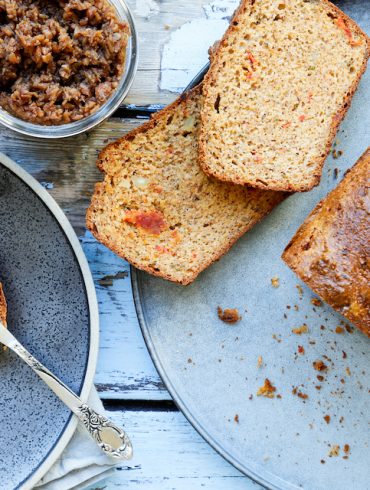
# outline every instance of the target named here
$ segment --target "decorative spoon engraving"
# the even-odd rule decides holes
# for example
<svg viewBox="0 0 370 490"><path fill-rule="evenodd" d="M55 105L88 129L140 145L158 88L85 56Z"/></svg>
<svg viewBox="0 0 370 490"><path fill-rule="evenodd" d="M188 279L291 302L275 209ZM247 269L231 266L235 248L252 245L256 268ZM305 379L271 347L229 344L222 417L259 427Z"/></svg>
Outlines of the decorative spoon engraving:
<svg viewBox="0 0 370 490"><path fill-rule="evenodd" d="M132 458L133 451L131 442L125 431L116 425L104 416L98 413L88 406L59 379L41 363L30 354L10 332L6 328L0 321L0 342L16 353L51 389L60 399L79 419L83 424L97 444L106 454L118 460L127 460Z"/></svg>

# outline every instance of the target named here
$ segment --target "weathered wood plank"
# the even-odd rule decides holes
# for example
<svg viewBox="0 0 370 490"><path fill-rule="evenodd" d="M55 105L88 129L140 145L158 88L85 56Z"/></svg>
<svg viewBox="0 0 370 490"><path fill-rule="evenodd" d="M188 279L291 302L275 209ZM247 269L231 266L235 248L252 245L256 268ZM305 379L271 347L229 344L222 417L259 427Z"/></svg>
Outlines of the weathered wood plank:
<svg viewBox="0 0 370 490"><path fill-rule="evenodd" d="M172 32L185 23L197 17L204 17L205 13L202 7L204 0L193 0L189 2L180 2L176 0L128 0L127 2L134 16L139 36L139 64L137 76L125 102L128 103L142 105L156 103L167 104L175 99L176 95L170 92L159 91L161 56L164 45L169 38Z"/></svg>
<svg viewBox="0 0 370 490"><path fill-rule="evenodd" d="M156 371L151 360L144 342L138 322L132 297L129 265L96 241L88 232L81 240L82 245L89 262L94 279L99 303L101 337L98 363L95 382L102 399L118 399L169 400L170 397Z"/></svg>
<svg viewBox="0 0 370 490"><path fill-rule="evenodd" d="M114 476L103 482L88 488L92 490L111 490L123 488L146 490L189 490L207 489L218 490L258 490L262 488L243 475L220 456L203 440L189 424L181 413L177 412L148 411L136 412L109 411L109 416L119 424L124 424L132 439L135 451L133 460L121 467Z"/></svg>

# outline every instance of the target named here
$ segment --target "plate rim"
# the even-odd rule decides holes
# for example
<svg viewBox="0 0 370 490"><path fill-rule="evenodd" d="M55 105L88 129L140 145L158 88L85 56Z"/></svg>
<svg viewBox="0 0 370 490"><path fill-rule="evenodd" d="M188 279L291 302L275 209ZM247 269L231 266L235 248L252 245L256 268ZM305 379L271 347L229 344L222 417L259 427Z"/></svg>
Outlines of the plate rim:
<svg viewBox="0 0 370 490"><path fill-rule="evenodd" d="M47 208L59 224L69 243L79 266L85 287L89 310L89 351L85 374L82 385L80 397L83 401L87 401L88 397L93 386L93 382L96 369L99 345L99 313L96 292L90 268L78 238L72 226L63 211L54 199L33 176L12 160L6 155L0 152L0 165L2 165L13 173L31 189ZM74 433L78 423L78 418L71 413L67 422L52 448L47 454L44 459L28 477L17 486L22 490L31 490L37 484L59 457L67 445Z"/></svg>
<svg viewBox="0 0 370 490"><path fill-rule="evenodd" d="M244 465L234 457L218 443L196 419L189 410L167 375L158 356L146 321L140 293L140 275L146 273L137 269L130 264L132 292L134 303L139 325L147 348L153 362L166 388L169 392L176 405L191 425L206 442L223 458L243 474L258 484L269 490L294 490L299 488L296 485L286 482L276 475L268 473L274 481L269 480L261 474L258 474L250 468ZM277 485L280 480L281 485Z"/></svg>

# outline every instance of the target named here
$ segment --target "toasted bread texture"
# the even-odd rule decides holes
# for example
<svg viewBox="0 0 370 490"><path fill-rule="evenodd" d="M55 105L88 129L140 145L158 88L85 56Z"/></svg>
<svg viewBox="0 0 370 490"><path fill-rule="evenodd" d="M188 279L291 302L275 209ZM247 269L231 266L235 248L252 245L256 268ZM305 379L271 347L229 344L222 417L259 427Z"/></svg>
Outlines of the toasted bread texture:
<svg viewBox="0 0 370 490"><path fill-rule="evenodd" d="M1 282L0 285L0 320L5 326L7 322L7 305L5 297L2 286Z"/></svg>
<svg viewBox="0 0 370 490"><path fill-rule="evenodd" d="M370 337L370 209L370 147L357 163L345 176L341 182L311 213L287 247L282 258L296 274L314 290L320 297L352 322L364 333Z"/></svg>
<svg viewBox="0 0 370 490"><path fill-rule="evenodd" d="M98 166L105 174L104 182L98 183L87 214L87 226L99 241L138 268L160 277L185 285L191 283L200 272L225 253L235 241L277 205L285 197L283 193L264 191L219 182L204 175L198 164L198 136L200 120L201 87L197 87L154 116L150 121L104 149L99 157Z"/></svg>
<svg viewBox="0 0 370 490"><path fill-rule="evenodd" d="M327 0L243 0L223 38L211 58L211 66L204 82L204 100L201 116L199 159L202 169L208 174L222 180L264 189L291 191L307 191L319 183L323 164L329 151L338 127L348 108L361 76L365 70L370 51L370 40L351 19Z"/></svg>

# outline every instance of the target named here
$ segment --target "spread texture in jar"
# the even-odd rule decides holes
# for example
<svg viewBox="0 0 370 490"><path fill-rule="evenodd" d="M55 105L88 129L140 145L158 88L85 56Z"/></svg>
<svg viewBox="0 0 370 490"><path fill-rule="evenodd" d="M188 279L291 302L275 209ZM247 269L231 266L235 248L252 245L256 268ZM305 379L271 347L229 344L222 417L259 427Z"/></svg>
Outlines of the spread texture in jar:
<svg viewBox="0 0 370 490"><path fill-rule="evenodd" d="M117 87L124 71L126 49L129 36L129 28L127 24L119 20L115 10L107 0L0 0L0 106L13 115L28 122L45 125L60 125L80 120L90 115L105 103Z"/></svg>

